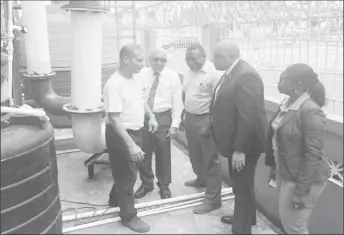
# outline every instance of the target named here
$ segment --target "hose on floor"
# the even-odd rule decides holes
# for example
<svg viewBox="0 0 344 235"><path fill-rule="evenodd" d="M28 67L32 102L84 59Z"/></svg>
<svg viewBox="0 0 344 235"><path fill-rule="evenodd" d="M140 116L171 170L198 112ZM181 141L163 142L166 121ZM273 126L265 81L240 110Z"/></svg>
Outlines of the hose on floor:
<svg viewBox="0 0 344 235"><path fill-rule="evenodd" d="M70 212L71 212L76 218L80 211L80 210L89 209L92 211L93 211L93 215L87 219L84 219L77 222L74 226L95 222L101 219L101 216L104 216L109 209L112 209L106 204L101 205L97 204L94 204L85 202L66 200L62 199L59 201L64 202L77 204L86 205L90 205L88 206L76 208L77 207L71 207L66 209L62 211L62 215L67 213ZM96 216L94 216L96 212L101 208L98 207L108 207L101 215L100 217ZM97 217L97 218L92 220L93 217ZM102 208L100 209L104 209L106 208Z"/></svg>

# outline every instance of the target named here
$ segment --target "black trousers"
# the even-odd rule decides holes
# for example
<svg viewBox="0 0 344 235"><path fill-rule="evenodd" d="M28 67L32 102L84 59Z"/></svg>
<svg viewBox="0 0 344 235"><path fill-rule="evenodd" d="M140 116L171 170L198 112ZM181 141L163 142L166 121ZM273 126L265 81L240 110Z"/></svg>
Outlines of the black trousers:
<svg viewBox="0 0 344 235"><path fill-rule="evenodd" d="M109 195L110 197L109 202L118 203L120 210L119 216L120 216L122 220L127 221L131 219L137 215L137 211L134 206L135 202L133 188L137 178L137 174L138 168L137 163L130 160L130 154L128 149L123 140L114 130L112 126L109 123L106 127L106 143L111 167L112 175L114 179L114 183ZM127 130L128 133L137 145L141 148L142 134L142 130L135 131L131 130Z"/></svg>
<svg viewBox="0 0 344 235"><path fill-rule="evenodd" d="M246 155L245 161L245 165L244 169L238 172L232 168L232 155L228 158L229 170L233 185L233 192L235 196L234 213L232 224L232 234L251 234L251 226L256 223L256 202L254 188L254 183L255 171L258 159L260 154L255 155Z"/></svg>
<svg viewBox="0 0 344 235"><path fill-rule="evenodd" d="M168 188L171 181L171 140L167 136L169 129L171 125L172 121L171 111L169 110L161 113L155 114L158 125L157 131L153 133L149 132L148 119L146 119L144 127L142 131L143 141L143 145L142 150L146 153L143 161L139 163L139 167L140 177L143 186L148 189L154 189L154 176L152 168L152 156L153 150L155 153L155 166L156 176L158 180L158 186L161 188Z"/></svg>

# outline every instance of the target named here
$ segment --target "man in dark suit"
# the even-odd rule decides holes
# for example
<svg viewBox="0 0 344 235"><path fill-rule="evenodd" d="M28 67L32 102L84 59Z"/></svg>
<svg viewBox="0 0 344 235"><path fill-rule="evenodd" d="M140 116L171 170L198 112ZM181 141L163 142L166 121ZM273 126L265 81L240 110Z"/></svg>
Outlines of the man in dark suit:
<svg viewBox="0 0 344 235"><path fill-rule="evenodd" d="M262 80L257 71L246 62L240 59L240 51L237 45L227 42L222 42L215 46L214 55L214 64L217 70L225 71L215 91L210 109L211 119L211 127L206 127L201 134L206 135L212 132L219 153L224 157L228 158L229 171L233 184L233 191L235 195L234 215L221 217L221 221L228 224L232 224L232 234L251 234L251 226L256 224L256 208L254 188L254 180L255 170L259 156L265 151L265 127L267 123L264 101L264 89Z"/></svg>

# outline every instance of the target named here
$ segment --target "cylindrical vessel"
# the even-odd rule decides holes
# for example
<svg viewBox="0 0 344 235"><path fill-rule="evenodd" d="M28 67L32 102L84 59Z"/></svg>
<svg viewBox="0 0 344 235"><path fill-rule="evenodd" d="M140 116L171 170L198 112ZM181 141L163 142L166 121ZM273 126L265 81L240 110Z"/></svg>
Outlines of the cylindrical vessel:
<svg viewBox="0 0 344 235"><path fill-rule="evenodd" d="M78 109L91 109L98 108L101 104L101 78L102 56L102 21L103 13L99 13L84 11L72 11L71 15L72 29L72 46L73 50L72 57L71 86L71 102L72 106Z"/></svg>
<svg viewBox="0 0 344 235"><path fill-rule="evenodd" d="M48 35L51 70L57 73L53 80L54 88L57 94L63 96L70 96L71 92L71 74L73 45L73 30L71 16L71 12L60 8L64 5L68 4L68 1L62 1L58 4L45 5ZM103 86L108 78L112 75L117 67L118 57L117 34L117 30L114 16L109 13L104 15L100 27L102 30L101 50L101 81ZM26 34L18 34L18 38L20 49L20 65L23 70L27 65L25 43ZM24 17L21 17L17 24L22 25L26 25ZM30 88L25 91L27 97L30 97ZM89 34L85 37L88 38Z"/></svg>
<svg viewBox="0 0 344 235"><path fill-rule="evenodd" d="M27 65L27 73L32 74L35 72L41 74L47 74L51 72L50 56L49 49L49 39L48 35L47 26L46 3L42 1L22 1L22 8L25 8L25 12L23 9L23 22L27 25L33 25L39 23L39 27L30 27L27 34L25 36L25 41L26 55L27 61L31 61ZM42 14L37 14L36 12L40 12ZM35 47L31 46L33 45L38 45Z"/></svg>
<svg viewBox="0 0 344 235"><path fill-rule="evenodd" d="M56 152L54 142L54 132L50 123L42 123L38 117L14 117L1 124L1 212L1 234L62 234L62 213L58 186Z"/></svg>

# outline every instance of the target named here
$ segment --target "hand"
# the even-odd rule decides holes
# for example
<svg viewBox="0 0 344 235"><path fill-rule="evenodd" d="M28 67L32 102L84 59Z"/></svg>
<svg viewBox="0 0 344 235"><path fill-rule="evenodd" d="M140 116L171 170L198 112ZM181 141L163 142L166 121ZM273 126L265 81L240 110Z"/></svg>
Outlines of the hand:
<svg viewBox="0 0 344 235"><path fill-rule="evenodd" d="M135 144L133 144L133 145L129 147L129 152L131 156L131 160L135 162L141 162L144 158L144 153L140 147L139 147Z"/></svg>
<svg viewBox="0 0 344 235"><path fill-rule="evenodd" d="M275 167L271 167L270 172L268 178L268 183L271 187L275 187L277 186L276 183L276 169Z"/></svg>
<svg viewBox="0 0 344 235"><path fill-rule="evenodd" d="M275 167L271 167L268 179L270 182L271 178L272 180L276 181L276 168Z"/></svg>
<svg viewBox="0 0 344 235"><path fill-rule="evenodd" d="M232 159L232 167L234 170L241 171L245 166L245 154L240 152L235 151L233 154Z"/></svg>
<svg viewBox="0 0 344 235"><path fill-rule="evenodd" d="M211 129L210 125L203 127L199 133L199 134L202 138L207 139L210 137L211 133Z"/></svg>
<svg viewBox="0 0 344 235"><path fill-rule="evenodd" d="M149 124L148 122L149 127L149 131L153 133L158 129L158 124L155 117L153 115L149 120Z"/></svg>
<svg viewBox="0 0 344 235"><path fill-rule="evenodd" d="M177 135L177 128L175 127L170 127L170 129L169 129L166 137L170 139L176 139Z"/></svg>
<svg viewBox="0 0 344 235"><path fill-rule="evenodd" d="M184 123L185 123L186 113L185 108L182 112L181 117L181 122Z"/></svg>
<svg viewBox="0 0 344 235"><path fill-rule="evenodd" d="M292 207L297 209L301 209L305 208L305 201L303 196L298 195L294 193L293 195L292 193L292 197L291 199L292 205L291 205Z"/></svg>

